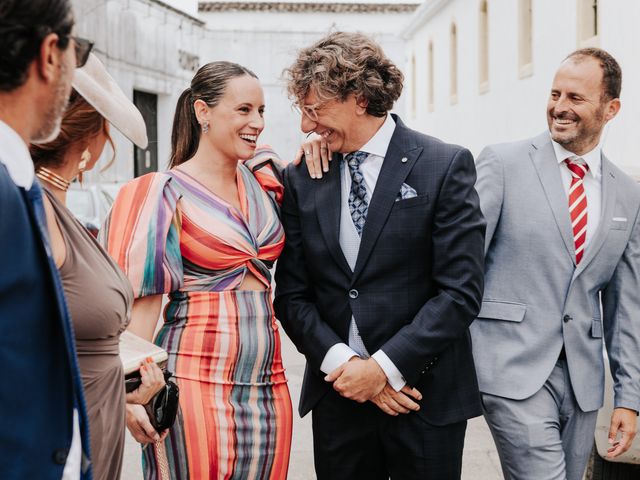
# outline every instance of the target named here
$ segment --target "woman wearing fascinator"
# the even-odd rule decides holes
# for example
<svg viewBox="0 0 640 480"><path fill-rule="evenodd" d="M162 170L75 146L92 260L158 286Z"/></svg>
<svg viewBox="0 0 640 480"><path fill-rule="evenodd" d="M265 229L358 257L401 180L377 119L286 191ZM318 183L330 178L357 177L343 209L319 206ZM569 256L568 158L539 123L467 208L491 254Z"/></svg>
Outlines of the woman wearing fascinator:
<svg viewBox="0 0 640 480"><path fill-rule="evenodd" d="M108 480L120 478L124 445L125 419L125 402L145 404L165 385L163 374L156 364L148 360L140 367L142 383L139 388L125 397L124 378L119 352L119 338L129 322L133 295L131 285L118 266L92 236L75 218L65 205L67 189L73 180L94 167L107 142L113 146L109 132L111 124L141 148L147 147L146 131L142 116L109 75L97 57L90 55L85 66L76 70L72 93L57 138L46 144L32 144L30 148L36 171L45 191L44 201L53 256L61 277L68 306L74 327L77 351L84 389L90 428L93 471L95 480ZM152 434L161 439L154 430Z"/></svg>

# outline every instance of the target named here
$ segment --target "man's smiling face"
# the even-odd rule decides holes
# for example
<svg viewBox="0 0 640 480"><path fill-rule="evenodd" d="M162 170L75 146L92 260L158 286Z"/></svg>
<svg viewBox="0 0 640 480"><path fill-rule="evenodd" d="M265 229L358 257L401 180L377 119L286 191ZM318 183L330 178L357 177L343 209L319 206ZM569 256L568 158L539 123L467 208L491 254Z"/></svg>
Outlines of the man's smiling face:
<svg viewBox="0 0 640 480"><path fill-rule="evenodd" d="M604 94L602 68L596 59L588 57L575 59L571 58L563 63L555 75L547 107L547 120L552 139L570 151L579 155L586 153L597 146L603 128L606 122L616 115L609 112L609 103L614 100L607 99Z"/></svg>
<svg viewBox="0 0 640 480"><path fill-rule="evenodd" d="M302 116L301 121L301 130L306 133L313 132L325 138L331 151L335 152L346 153L357 150L361 145L356 130L361 119L357 112L362 109L357 103L355 95L351 94L344 101L336 100L321 101L315 91L311 89L301 103Z"/></svg>

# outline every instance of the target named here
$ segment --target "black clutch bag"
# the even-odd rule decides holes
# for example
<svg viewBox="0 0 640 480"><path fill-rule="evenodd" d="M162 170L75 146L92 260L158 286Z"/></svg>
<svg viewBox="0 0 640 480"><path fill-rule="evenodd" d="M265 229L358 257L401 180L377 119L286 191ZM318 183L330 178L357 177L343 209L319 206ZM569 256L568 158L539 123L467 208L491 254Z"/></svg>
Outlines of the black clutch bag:
<svg viewBox="0 0 640 480"><path fill-rule="evenodd" d="M161 432L172 426L175 421L177 415L179 399L179 388L174 382L169 379L173 376L170 372L164 371L165 385L144 407L149 417L151 425L159 432ZM128 394L140 386L141 380L139 371L135 371L125 377L125 389Z"/></svg>

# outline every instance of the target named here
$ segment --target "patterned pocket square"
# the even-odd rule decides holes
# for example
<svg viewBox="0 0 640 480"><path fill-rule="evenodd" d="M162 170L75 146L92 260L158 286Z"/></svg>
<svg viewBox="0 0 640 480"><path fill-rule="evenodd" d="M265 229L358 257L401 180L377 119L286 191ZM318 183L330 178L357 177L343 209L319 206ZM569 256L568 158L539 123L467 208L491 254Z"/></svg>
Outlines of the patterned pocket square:
<svg viewBox="0 0 640 480"><path fill-rule="evenodd" d="M397 196L395 202L408 199L413 198L417 196L417 194L416 190L404 182L401 187L400 191Z"/></svg>

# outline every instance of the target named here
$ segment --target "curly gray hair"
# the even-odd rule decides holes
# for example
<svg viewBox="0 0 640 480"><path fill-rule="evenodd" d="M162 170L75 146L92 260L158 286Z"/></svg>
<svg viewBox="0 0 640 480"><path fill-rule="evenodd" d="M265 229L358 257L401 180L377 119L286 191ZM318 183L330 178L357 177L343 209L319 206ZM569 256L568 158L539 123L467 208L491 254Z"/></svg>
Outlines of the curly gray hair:
<svg viewBox="0 0 640 480"><path fill-rule="evenodd" d="M307 48L300 50L296 61L284 72L287 80L287 90L291 99L301 104L312 88L321 100L336 100L344 101L349 95L354 94L367 102L367 114L382 118L391 108L402 92L404 76L400 70L388 59L379 45L367 36L359 33L334 32Z"/></svg>

